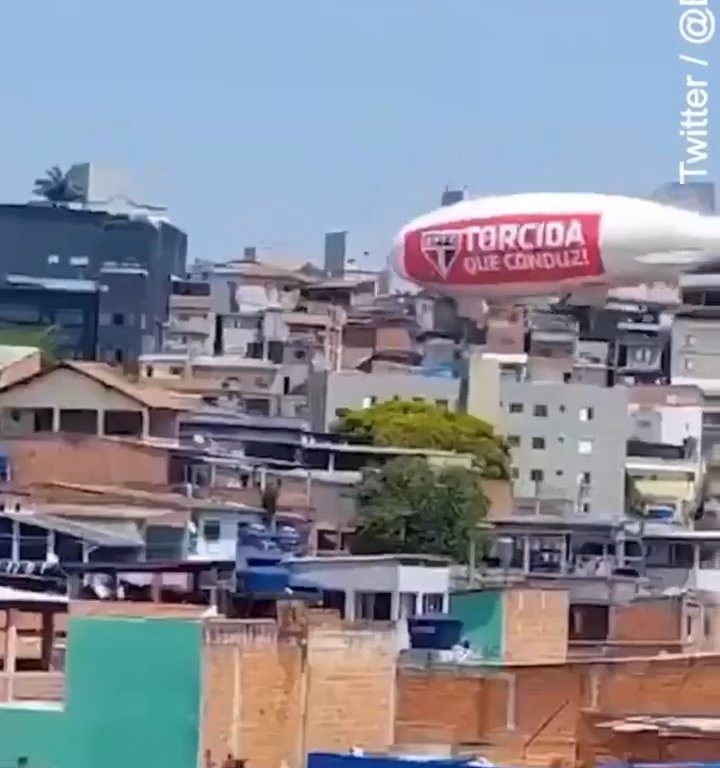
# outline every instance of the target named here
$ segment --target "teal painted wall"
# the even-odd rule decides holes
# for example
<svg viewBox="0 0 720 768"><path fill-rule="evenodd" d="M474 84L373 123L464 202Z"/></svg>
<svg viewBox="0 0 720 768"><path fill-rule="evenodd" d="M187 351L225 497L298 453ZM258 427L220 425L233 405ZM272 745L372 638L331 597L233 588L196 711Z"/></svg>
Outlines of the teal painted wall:
<svg viewBox="0 0 720 768"><path fill-rule="evenodd" d="M450 594L450 614L463 622L463 635L469 642L472 649L482 653L483 657L492 660L498 660L502 658L503 652L503 593L499 590L484 590L480 591L459 592Z"/></svg>
<svg viewBox="0 0 720 768"><path fill-rule="evenodd" d="M0 706L0 765L13 766L20 755L29 757L30 768L119 768L148 765L158 768L196 768L198 757L201 704L202 625L195 621L162 619L75 618L70 621L68 648L67 701L63 711L48 711Z"/></svg>
<svg viewBox="0 0 720 768"><path fill-rule="evenodd" d="M16 765L17 759L25 755L29 760L30 768L62 768L69 765L68 757L64 752L67 741L65 730L65 711L54 711L32 710L26 708L0 707L0 765L10 768Z"/></svg>

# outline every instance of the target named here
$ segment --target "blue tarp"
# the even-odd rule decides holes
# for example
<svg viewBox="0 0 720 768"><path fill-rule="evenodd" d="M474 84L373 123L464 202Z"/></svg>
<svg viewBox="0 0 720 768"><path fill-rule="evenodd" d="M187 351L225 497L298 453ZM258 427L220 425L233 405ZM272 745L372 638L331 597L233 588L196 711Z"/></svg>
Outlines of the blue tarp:
<svg viewBox="0 0 720 768"><path fill-rule="evenodd" d="M308 768L408 768L413 765L424 768L466 768L477 763L463 759L417 756L359 755L327 753L309 753L307 764Z"/></svg>

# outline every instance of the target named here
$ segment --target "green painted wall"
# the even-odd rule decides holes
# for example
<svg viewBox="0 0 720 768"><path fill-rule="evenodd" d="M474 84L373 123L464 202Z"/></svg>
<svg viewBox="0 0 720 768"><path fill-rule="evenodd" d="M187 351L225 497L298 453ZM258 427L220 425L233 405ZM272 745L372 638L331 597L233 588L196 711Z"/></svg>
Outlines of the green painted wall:
<svg viewBox="0 0 720 768"><path fill-rule="evenodd" d="M499 590L484 590L480 591L459 592L450 594L450 614L463 622L463 635L469 642L472 649L482 653L483 657L492 660L498 660L502 658L503 650L503 593Z"/></svg>
<svg viewBox="0 0 720 768"><path fill-rule="evenodd" d="M150 764L155 768L196 768L198 758L201 703L202 626L195 621L160 619L75 618L71 620L68 645L67 700L62 712L0 706L0 765L13 766L20 755L28 756L32 768L125 768Z"/></svg>

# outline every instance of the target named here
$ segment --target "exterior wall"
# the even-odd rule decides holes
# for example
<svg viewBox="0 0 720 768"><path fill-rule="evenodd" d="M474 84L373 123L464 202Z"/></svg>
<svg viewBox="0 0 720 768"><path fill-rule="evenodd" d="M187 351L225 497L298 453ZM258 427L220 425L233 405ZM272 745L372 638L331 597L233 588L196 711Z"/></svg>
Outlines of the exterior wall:
<svg viewBox="0 0 720 768"><path fill-rule="evenodd" d="M456 667L421 670L401 667L398 678L396 732L396 743L483 744L481 752L488 760L513 764L521 761L548 766L553 758L565 758L573 765L578 747L578 733L582 710L602 714L607 718L635 714L716 717L720 715L720 700L716 694L720 683L720 656L704 657L666 657L539 666L508 667L498 672L477 667Z"/></svg>
<svg viewBox="0 0 720 768"><path fill-rule="evenodd" d="M536 484L531 478L534 469L544 473L539 489L541 496L578 500L583 473L590 473L590 482L579 506L590 515L605 518L622 515L624 511L624 476L628 418L627 390L623 387L605 388L582 384L524 381L520 382L503 379L501 386L505 434L520 441L513 449L513 464L518 474L514 484L516 496L533 498L536 494ZM593 418L584 422L580 417L582 409L592 408ZM535 406L546 406L547 416L535 416ZM544 439L544 448L533 448L533 438ZM592 452L582 454L580 446L586 446L589 440ZM519 406L523 409L518 414L511 411Z"/></svg>
<svg viewBox="0 0 720 768"><path fill-rule="evenodd" d="M486 357L479 353L473 353L469 361L467 402L466 409L469 414L486 421L495 426L501 425L500 403L501 399L500 388L500 365L497 359Z"/></svg>
<svg viewBox="0 0 720 768"><path fill-rule="evenodd" d="M205 693L202 731L203 751L219 762L229 754L246 759L250 768L275 768L284 762L291 768L302 768L306 752L314 750L347 750L352 746L381 751L386 750L393 742L395 665L392 632L310 626L306 646L293 634L284 635L273 622L242 622L214 621L208 625L205 637Z"/></svg>
<svg viewBox="0 0 720 768"><path fill-rule="evenodd" d="M47 408L93 410L118 410L141 411L142 407L139 403L115 391L103 386L89 377L65 368L59 368L0 394L0 408Z"/></svg>
<svg viewBox="0 0 720 768"><path fill-rule="evenodd" d="M13 766L21 756L27 757L30 765L52 766L56 768L93 768L99 764L111 768L150 764L170 768L196 768L199 754L201 625L198 621L103 619L72 618L68 646L68 691L65 705L49 710L23 706L0 706L0 763Z"/></svg>
<svg viewBox="0 0 720 768"><path fill-rule="evenodd" d="M485 659L492 660L500 660L503 655L504 623L503 618L503 596L501 590L485 590L481 591L458 592L450 595L449 611L452 616L462 621L463 625L463 635L468 641L473 651Z"/></svg>
<svg viewBox="0 0 720 768"><path fill-rule="evenodd" d="M676 317L673 322L672 329L671 362L671 375L672 383L694 383L704 390L717 391L720 387L720 343L718 333L720 326L717 320L708 318Z"/></svg>
<svg viewBox="0 0 720 768"><path fill-rule="evenodd" d="M388 401L396 397L405 400L420 398L430 402L445 401L451 410L457 409L460 395L460 380L403 373L365 373L357 371L340 371L327 374L325 383L321 377L310 377L308 384L309 389L325 385L325 396L309 394L309 401L313 429L326 432L337 418L338 410L362 408L368 398L374 398L378 402Z"/></svg>
<svg viewBox="0 0 720 768"><path fill-rule="evenodd" d="M559 590L521 589L511 589L504 592L504 625L503 658L508 663L528 663L532 664L564 662L567 658L569 605L568 592Z"/></svg>
<svg viewBox="0 0 720 768"><path fill-rule="evenodd" d="M120 325L99 323L98 346L102 359L115 359L118 349L124 361L134 359L144 346L157 340L160 325L165 319L171 274L184 274L186 267L187 239L183 232L165 221L144 221L97 211L70 209L62 206L2 205L0 209L0 236L5 245L0 263L0 272L50 278L101 279L109 288L100 295L100 314L110 315L115 311L134 316L138 321ZM128 268L132 270L145 269L148 273L144 290L138 290L137 281L121 279L129 275ZM117 268L115 273L107 274L107 265ZM139 319L145 317L144 328Z"/></svg>
<svg viewBox="0 0 720 768"><path fill-rule="evenodd" d="M449 567L415 566L402 564L390 558L356 558L350 557L333 559L320 557L289 561L288 566L293 574L313 582L325 590L345 592L345 619L355 620L356 597L357 593L391 593L393 597L392 620L400 619L400 593L411 593L416 595L417 613L422 612L423 596L427 594L443 595L443 610L447 610L449 583Z"/></svg>
<svg viewBox="0 0 720 768"><path fill-rule="evenodd" d="M3 446L9 457L13 484L23 486L58 482L97 485L122 485L127 483L147 485L164 485L168 482L169 460L168 452L163 449L93 436L71 436L58 434L17 439L4 439Z"/></svg>
<svg viewBox="0 0 720 768"><path fill-rule="evenodd" d="M702 434L702 409L701 405L689 406L661 406L655 405L644 407L640 406L630 407L631 427L630 437L648 442L662 443L679 446L687 438L695 438L699 447L701 442Z"/></svg>
<svg viewBox="0 0 720 768"><path fill-rule="evenodd" d="M611 607L612 615L610 622L610 639L618 642L643 643L658 640L680 642L683 633L682 624L683 612L682 599L661 598L654 600L639 600L628 605Z"/></svg>

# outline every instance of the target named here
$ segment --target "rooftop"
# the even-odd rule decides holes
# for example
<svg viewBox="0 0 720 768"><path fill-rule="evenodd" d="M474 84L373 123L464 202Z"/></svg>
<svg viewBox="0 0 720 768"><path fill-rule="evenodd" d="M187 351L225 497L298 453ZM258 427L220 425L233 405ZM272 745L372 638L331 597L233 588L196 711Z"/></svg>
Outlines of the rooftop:
<svg viewBox="0 0 720 768"><path fill-rule="evenodd" d="M83 375L108 388L118 392L148 408L181 411L187 411L195 401L190 401L158 387L148 386L141 386L132 382L110 366L104 363L66 360L59 363L51 368L35 372L23 378L18 379L0 388L0 392L8 391L14 388L22 387L35 379L46 375L54 370L67 369Z"/></svg>

